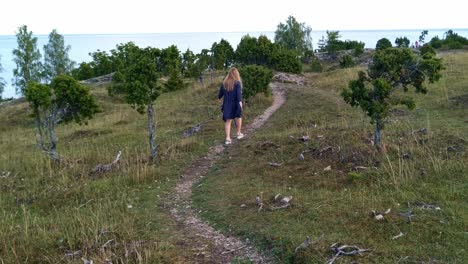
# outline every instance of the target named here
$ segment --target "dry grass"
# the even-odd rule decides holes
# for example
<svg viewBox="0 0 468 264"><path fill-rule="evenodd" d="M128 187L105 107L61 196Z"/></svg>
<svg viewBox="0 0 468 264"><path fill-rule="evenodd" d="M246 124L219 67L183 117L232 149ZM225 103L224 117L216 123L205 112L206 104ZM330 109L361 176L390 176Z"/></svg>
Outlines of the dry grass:
<svg viewBox="0 0 468 264"><path fill-rule="evenodd" d="M324 263L332 257L330 245L339 242L372 249L370 253L357 257L342 257L336 263L444 263L465 263L468 259L467 245L468 197L468 159L466 153L468 134L467 106L462 103L468 83L468 53L443 56L446 67L443 80L431 86L427 95L417 95L417 108L414 112L401 109L395 112L383 133L386 152L380 156L370 144L373 129L364 113L345 104L339 95L340 90L351 79L356 78L357 68L307 75L309 85L305 87L291 86L286 104L272 117L271 122L246 141L230 150L226 157L215 166L200 188L194 189L194 199L204 218L220 229L248 238L275 255L281 263ZM286 210L269 210L274 196L279 193L284 196L293 196L292 207ZM295 254L294 250L309 234L315 241L323 233L323 238L308 248ZM391 211L382 222L369 217L370 210L386 211L390 207ZM259 212L254 199L260 195L268 210ZM418 202L437 205L441 210L421 209ZM413 212L412 222L399 213ZM309 135L310 140L304 143L296 138ZM269 166L269 162L280 163L280 167ZM404 233L403 237L393 240L400 232ZM299 153L304 153L304 160L299 159ZM417 132L425 127L428 133ZM323 170L330 165L332 170Z"/></svg>
<svg viewBox="0 0 468 264"><path fill-rule="evenodd" d="M162 95L156 102L157 142L160 146L158 163L152 165L147 162L149 152L147 142L146 117L137 113L120 99L108 97L105 86L94 87L93 91L104 111L84 126L72 125L58 127L57 132L59 140L58 151L66 161L60 166L51 163L35 146L33 123L26 103L10 104L0 106L0 232L0 263L82 263L81 258L92 259L96 263L103 263L107 260L117 263L184 263L191 252L181 252L178 232L168 215L161 206L161 200L175 185L181 172L188 163L206 152L208 147L223 140L223 127L216 101L219 77L213 78L213 84L205 88L194 82L183 90ZM120 149L124 153L117 169L105 175L90 178L89 173L98 163L110 163ZM249 108L246 117L247 122L270 104L272 99L258 96L254 106ZM182 133L185 129L202 122L202 131L189 138L182 138ZM7 177L2 172L10 172Z"/></svg>

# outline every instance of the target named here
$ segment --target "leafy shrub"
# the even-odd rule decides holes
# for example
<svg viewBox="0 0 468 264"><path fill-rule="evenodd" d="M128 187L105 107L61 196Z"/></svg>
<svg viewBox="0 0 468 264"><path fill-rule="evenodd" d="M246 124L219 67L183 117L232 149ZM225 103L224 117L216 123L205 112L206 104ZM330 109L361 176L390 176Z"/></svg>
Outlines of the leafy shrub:
<svg viewBox="0 0 468 264"><path fill-rule="evenodd" d="M351 55L347 54L341 58L339 63L342 68L347 68L352 67L356 64L355 63Z"/></svg>
<svg viewBox="0 0 468 264"><path fill-rule="evenodd" d="M273 74L271 70L267 68L262 66L253 65L249 65L238 69L242 78L243 86L243 97L246 101L250 98L254 96L259 93L263 93L267 96L270 92L268 86L273 76Z"/></svg>
<svg viewBox="0 0 468 264"><path fill-rule="evenodd" d="M302 71L302 64L300 60L294 51L285 49L283 48L279 48L273 53L271 65L274 70L292 73L301 73Z"/></svg>
<svg viewBox="0 0 468 264"><path fill-rule="evenodd" d="M452 30L448 30L445 34L445 38L441 39L437 36L432 38L430 42L429 43L433 48L438 49L442 48L451 49L461 49L466 45L468 45L468 39L464 37L459 35Z"/></svg>
<svg viewBox="0 0 468 264"><path fill-rule="evenodd" d="M421 56L423 56L427 54L431 56L433 56L437 53L435 51L430 45L426 44L424 45L420 48L420 52Z"/></svg>
<svg viewBox="0 0 468 264"><path fill-rule="evenodd" d="M410 40L406 37L399 37L395 39L395 43L397 47L402 48L400 47L408 48L410 43Z"/></svg>
<svg viewBox="0 0 468 264"><path fill-rule="evenodd" d="M357 57L358 57L364 53L364 45L359 45L355 47L353 53L354 56Z"/></svg>
<svg viewBox="0 0 468 264"><path fill-rule="evenodd" d="M94 72L92 67L89 63L83 62L81 63L80 63L79 67L72 70L72 76L77 80L86 80L94 77Z"/></svg>
<svg viewBox="0 0 468 264"><path fill-rule="evenodd" d="M184 88L185 85L182 79L181 73L179 71L175 70L174 70L170 73L168 81L164 84L166 91L175 91Z"/></svg>
<svg viewBox="0 0 468 264"><path fill-rule="evenodd" d="M313 60L312 61L310 65L310 71L313 72L322 72L323 70L323 68L319 60L315 59Z"/></svg>
<svg viewBox="0 0 468 264"><path fill-rule="evenodd" d="M378 41L376 45L376 50L381 50L389 48L393 47L392 46L391 42L387 38L383 38L379 40Z"/></svg>
<svg viewBox="0 0 468 264"><path fill-rule="evenodd" d="M436 36L432 38L429 43L433 48L438 49L442 47L443 43L443 41L437 36Z"/></svg>

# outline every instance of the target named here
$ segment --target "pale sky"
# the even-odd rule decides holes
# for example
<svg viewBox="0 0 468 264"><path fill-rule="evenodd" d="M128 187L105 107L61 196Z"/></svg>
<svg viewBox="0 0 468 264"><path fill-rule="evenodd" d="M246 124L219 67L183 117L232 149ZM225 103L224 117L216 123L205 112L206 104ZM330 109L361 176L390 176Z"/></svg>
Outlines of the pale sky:
<svg viewBox="0 0 468 264"><path fill-rule="evenodd" d="M36 34L47 34L55 27L61 34L110 33L163 33L196 32L235 32L274 31L279 22L284 22L289 15L295 16L297 20L311 26L313 30L390 29L409 29L468 28L468 0L428 0L424 1L410 0L388 0L384 1L372 0L268 0L239 0L235 1L213 0L184 1L180 0L67 0L2 0L0 4L0 35L13 35L19 26L25 24Z"/></svg>

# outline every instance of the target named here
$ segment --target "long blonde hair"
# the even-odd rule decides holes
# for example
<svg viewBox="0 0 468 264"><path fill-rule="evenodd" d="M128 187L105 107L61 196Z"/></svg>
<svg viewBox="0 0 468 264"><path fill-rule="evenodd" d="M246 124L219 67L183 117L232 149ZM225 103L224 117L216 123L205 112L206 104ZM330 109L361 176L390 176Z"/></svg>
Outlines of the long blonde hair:
<svg viewBox="0 0 468 264"><path fill-rule="evenodd" d="M237 68L236 67L232 67L229 71L229 72L224 79L223 83L224 89L226 89L228 91L232 91L234 88L235 82L237 81L241 82L241 80L239 72Z"/></svg>

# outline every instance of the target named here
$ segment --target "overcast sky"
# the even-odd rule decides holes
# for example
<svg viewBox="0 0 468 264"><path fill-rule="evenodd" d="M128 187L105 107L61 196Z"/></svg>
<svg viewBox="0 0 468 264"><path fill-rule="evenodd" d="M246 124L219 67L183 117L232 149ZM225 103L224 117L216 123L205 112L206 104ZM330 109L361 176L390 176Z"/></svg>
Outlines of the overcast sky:
<svg viewBox="0 0 468 264"><path fill-rule="evenodd" d="M286 20L289 15L295 16L298 20L311 26L313 30L390 29L468 28L468 2L463 0L418 1L414 0L388 0L384 1L372 0L280 0L239 0L235 1L219 0L110 0L1 0L0 35L13 35L21 24L25 24L36 34L48 34L54 27L63 34L106 33L155 33L190 32L221 32L274 31L278 23Z"/></svg>

